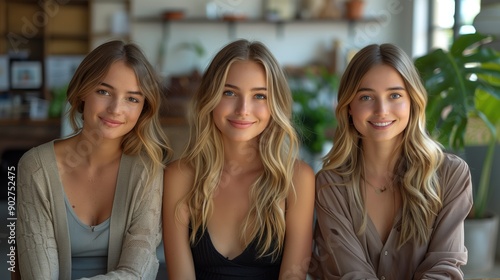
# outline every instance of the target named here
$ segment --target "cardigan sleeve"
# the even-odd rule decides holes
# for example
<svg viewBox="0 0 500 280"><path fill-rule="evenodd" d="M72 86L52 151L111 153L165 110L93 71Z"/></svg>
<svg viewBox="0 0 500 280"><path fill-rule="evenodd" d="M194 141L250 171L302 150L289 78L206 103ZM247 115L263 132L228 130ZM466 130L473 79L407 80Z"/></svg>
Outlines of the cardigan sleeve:
<svg viewBox="0 0 500 280"><path fill-rule="evenodd" d="M90 278L81 278L94 280L103 279L130 280L134 279L155 280L157 274L159 265L156 253L156 250L161 241L161 214L163 183L163 173L161 169L155 176L150 186L145 186L146 179L146 167L136 164L128 176L133 178L129 178L133 183L129 191L135 192L129 207L126 211L130 212L126 227L123 233L123 238L118 265L113 269L108 267L108 273ZM137 170L143 170L138 175Z"/></svg>
<svg viewBox="0 0 500 280"><path fill-rule="evenodd" d="M317 221L314 238L315 246L310 266L309 273L317 279L378 279L373 266L364 252L363 247L356 234L353 224L353 217L349 207L349 203L345 188L337 186L332 177L331 171L323 171L318 174L316 181L316 207Z"/></svg>
<svg viewBox="0 0 500 280"><path fill-rule="evenodd" d="M51 211L49 195L49 187L43 171L41 161L37 155L36 151L32 149L25 154L20 160L18 166L18 175L17 196L18 202L17 237L16 235L19 265L21 276L23 280L36 279L59 279L58 247L55 236L53 217ZM56 164L48 162L44 164Z"/></svg>
<svg viewBox="0 0 500 280"><path fill-rule="evenodd" d="M418 267L415 273L414 279L463 279L463 274L459 267L467 263L467 251L464 245L464 221L471 209L473 201L472 198L472 186L469 168L465 161L454 155L447 155L447 160L444 165L441 174L441 183L443 187L444 195L443 207L436 218L433 231L426 255L424 259Z"/></svg>

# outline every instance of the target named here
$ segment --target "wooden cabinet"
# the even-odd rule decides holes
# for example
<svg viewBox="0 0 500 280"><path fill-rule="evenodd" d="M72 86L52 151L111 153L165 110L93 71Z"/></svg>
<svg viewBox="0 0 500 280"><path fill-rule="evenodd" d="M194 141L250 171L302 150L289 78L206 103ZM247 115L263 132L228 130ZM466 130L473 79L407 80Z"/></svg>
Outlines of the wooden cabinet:
<svg viewBox="0 0 500 280"><path fill-rule="evenodd" d="M56 55L79 54L86 53L89 48L89 0L74 0L64 1L64 4L60 4L61 1L49 0L1 0L0 4L2 13L0 23L0 31L4 36L3 49L0 49L1 53L8 53L10 57L18 57L28 59L42 59L48 55Z"/></svg>

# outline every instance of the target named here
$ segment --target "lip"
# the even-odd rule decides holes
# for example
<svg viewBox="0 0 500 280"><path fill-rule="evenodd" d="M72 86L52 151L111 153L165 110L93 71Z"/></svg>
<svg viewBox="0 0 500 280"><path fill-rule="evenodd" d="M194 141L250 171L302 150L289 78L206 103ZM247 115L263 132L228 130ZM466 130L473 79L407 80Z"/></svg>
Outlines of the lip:
<svg viewBox="0 0 500 280"><path fill-rule="evenodd" d="M246 121L234 120L228 120L228 121L233 127L238 128L247 128L254 124L255 122Z"/></svg>
<svg viewBox="0 0 500 280"><path fill-rule="evenodd" d="M123 124L123 122L115 120L102 117L100 117L101 121L105 124L104 125L111 127L117 127Z"/></svg>

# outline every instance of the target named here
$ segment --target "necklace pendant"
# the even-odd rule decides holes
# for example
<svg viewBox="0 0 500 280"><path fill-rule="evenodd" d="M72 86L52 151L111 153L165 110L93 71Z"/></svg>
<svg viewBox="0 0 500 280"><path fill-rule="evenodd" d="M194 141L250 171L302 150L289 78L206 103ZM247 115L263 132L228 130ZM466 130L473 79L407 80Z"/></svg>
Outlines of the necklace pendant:
<svg viewBox="0 0 500 280"><path fill-rule="evenodd" d="M375 192L378 194L380 194L386 190L379 189L375 189Z"/></svg>

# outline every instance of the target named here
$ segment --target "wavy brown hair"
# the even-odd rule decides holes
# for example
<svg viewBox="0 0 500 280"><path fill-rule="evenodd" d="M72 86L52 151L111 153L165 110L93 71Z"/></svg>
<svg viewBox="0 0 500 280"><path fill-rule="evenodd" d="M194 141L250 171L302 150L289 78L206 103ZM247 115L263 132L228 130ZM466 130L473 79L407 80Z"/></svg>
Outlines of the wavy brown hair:
<svg viewBox="0 0 500 280"><path fill-rule="evenodd" d="M141 92L145 99L144 107L136 124L132 130L123 137L121 145L124 153L128 155L146 155L151 159L151 163L145 162L149 175L158 173L165 165L172 153L166 136L159 121L159 112L162 100L160 79L140 48L134 44L116 40L107 42L97 47L86 56L76 70L68 86L68 101L71 107L68 113L70 122L76 134L80 132L82 128L79 124L82 120L81 114L85 105L83 99L94 90L101 82L114 62L122 61L134 71Z"/></svg>
<svg viewBox="0 0 500 280"><path fill-rule="evenodd" d="M221 100L228 71L234 61L253 61L262 65L266 74L268 94L267 102L271 113L271 121L259 137L257 153L252 149L247 150L249 160L261 160L264 167L263 172L252 186L250 194L251 204L249 212L241 229L241 242L246 246L254 239L258 241L259 257L267 255L277 256L283 249L285 233L285 215L280 205L293 189L292 181L294 165L298 154L299 142L291 121L292 107L292 98L285 74L270 51L261 42L250 42L246 40L237 40L227 45L216 54L202 78L200 86L192 100L190 115L191 134L190 141L182 158L194 171L194 183L185 200L189 209L189 220L191 229L190 242L196 244L198 231L205 232L213 207L213 196L222 179L222 172L224 164L224 150L221 133L216 127L211 113ZM179 203L176 210L178 218L181 203Z"/></svg>
<svg viewBox="0 0 500 280"><path fill-rule="evenodd" d="M404 131L401 143L395 148L397 160L393 174L393 186L400 186L403 210L402 215L401 236L399 242L399 247L412 239L419 244L423 244L429 240L430 230L434 219L442 207L442 190L438 180L437 170L443 161L443 153L440 145L429 136L425 127L426 120L425 111L427 100L427 94L412 60L397 46L390 44L377 45L373 44L365 47L353 57L341 79L338 94L338 104L335 112L338 123L334 137L334 146L324 159L323 170L331 170L345 179L344 183L354 195L356 204L363 212L363 227L357 230L361 234L366 228L367 216L359 179L364 177L364 170L362 137L357 131L349 117L349 105L354 98L363 77L373 66L382 64L390 66L396 70L402 78L411 101L409 123Z"/></svg>

